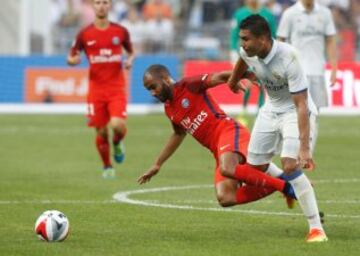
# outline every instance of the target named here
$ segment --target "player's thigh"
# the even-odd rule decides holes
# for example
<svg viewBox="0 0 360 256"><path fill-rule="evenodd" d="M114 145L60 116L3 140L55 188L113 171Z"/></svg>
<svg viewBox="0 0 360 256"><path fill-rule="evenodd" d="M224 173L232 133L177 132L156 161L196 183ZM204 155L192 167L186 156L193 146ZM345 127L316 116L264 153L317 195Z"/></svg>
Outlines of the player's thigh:
<svg viewBox="0 0 360 256"><path fill-rule="evenodd" d="M109 120L109 115L107 110L107 106L106 102L100 101L93 101L92 103L90 100L87 104L87 109L88 113L87 114L88 122L88 126L93 127L102 127L106 126Z"/></svg>
<svg viewBox="0 0 360 256"><path fill-rule="evenodd" d="M227 152L238 153L237 157L241 156L241 163L246 162L247 151L250 138L250 134L246 127L243 126L237 122L233 120L228 120L224 125L218 140L217 145L217 156L220 156Z"/></svg>
<svg viewBox="0 0 360 256"><path fill-rule="evenodd" d="M326 86L326 84L324 76L308 76L309 85L309 89L310 95L314 103L317 108L326 107L329 105L328 98L328 89Z"/></svg>
<svg viewBox="0 0 360 256"><path fill-rule="evenodd" d="M260 111L258 116L255 122L254 127L252 131L249 145L247 161L252 165L260 165L269 163L274 154L276 153L279 146L280 140L280 132L278 128L278 123L279 121L277 116L273 114L268 112Z"/></svg>
<svg viewBox="0 0 360 256"><path fill-rule="evenodd" d="M127 117L127 103L126 96L121 94L117 94L115 97L115 95L110 98L108 102L108 111L111 118L115 117L117 118L124 119L124 121Z"/></svg>

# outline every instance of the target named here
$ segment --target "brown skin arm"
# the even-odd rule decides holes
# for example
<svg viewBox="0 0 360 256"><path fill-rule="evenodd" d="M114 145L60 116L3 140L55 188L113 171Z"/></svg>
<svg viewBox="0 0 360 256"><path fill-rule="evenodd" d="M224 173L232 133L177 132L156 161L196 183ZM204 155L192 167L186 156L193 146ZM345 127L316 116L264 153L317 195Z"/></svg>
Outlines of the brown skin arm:
<svg viewBox="0 0 360 256"><path fill-rule="evenodd" d="M337 65L337 59L336 40L336 36L334 35L332 36L327 36L326 39L326 47L327 57L329 62L331 66L330 84L331 86L335 85L336 81Z"/></svg>
<svg viewBox="0 0 360 256"><path fill-rule="evenodd" d="M227 82L229 86L229 87L234 93L238 93L241 89L243 91L246 89L241 85L240 81L242 77L243 78L246 77L246 73L248 69L248 66L242 58L239 58L230 77Z"/></svg>
<svg viewBox="0 0 360 256"><path fill-rule="evenodd" d="M181 144L186 136L186 132L180 127L173 124L173 127L174 131L164 146L156 160L154 164L143 174L137 180L139 184L143 184L150 181L152 177L156 175L160 170L161 167L165 161L173 155L173 154Z"/></svg>
<svg viewBox="0 0 360 256"><path fill-rule="evenodd" d="M298 158L300 166L303 168L314 169L314 164L311 153L310 148L310 130L309 111L307 105L307 91L295 94L292 94L292 98L296 107L298 123L300 146L299 154Z"/></svg>
<svg viewBox="0 0 360 256"><path fill-rule="evenodd" d="M126 69L130 69L132 66L135 58L135 54L134 50L130 50L132 51L127 51L128 56L127 57L124 63L125 70Z"/></svg>

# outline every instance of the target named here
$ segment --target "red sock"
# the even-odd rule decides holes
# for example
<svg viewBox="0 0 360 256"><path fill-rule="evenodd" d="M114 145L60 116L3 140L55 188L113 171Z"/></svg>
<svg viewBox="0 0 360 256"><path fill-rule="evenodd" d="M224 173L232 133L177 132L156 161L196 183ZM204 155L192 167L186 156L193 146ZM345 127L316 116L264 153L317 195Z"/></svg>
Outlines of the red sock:
<svg viewBox="0 0 360 256"><path fill-rule="evenodd" d="M124 133L114 133L113 138L112 140L113 144L117 144L124 138L126 134L126 130L125 129Z"/></svg>
<svg viewBox="0 0 360 256"><path fill-rule="evenodd" d="M269 195L273 193L276 190L272 189L263 187L258 187L250 185L244 185L239 188L236 192L236 200L237 204L245 204L251 202L256 201Z"/></svg>
<svg viewBox="0 0 360 256"><path fill-rule="evenodd" d="M252 167L247 164L242 164L244 165L237 165L234 176L237 179L244 182L249 185L252 185L258 187L264 187L277 190L281 192L282 192L285 187L285 181L275 178L272 177Z"/></svg>
<svg viewBox="0 0 360 256"><path fill-rule="evenodd" d="M110 155L110 147L107 137L106 139L101 136L96 136L96 146L105 168L111 166Z"/></svg>

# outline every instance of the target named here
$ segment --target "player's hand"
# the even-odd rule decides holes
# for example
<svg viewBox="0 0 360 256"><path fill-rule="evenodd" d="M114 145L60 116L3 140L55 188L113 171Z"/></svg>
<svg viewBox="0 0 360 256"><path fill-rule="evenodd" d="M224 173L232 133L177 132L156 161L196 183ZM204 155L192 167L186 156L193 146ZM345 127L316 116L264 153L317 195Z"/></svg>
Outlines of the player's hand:
<svg viewBox="0 0 360 256"><path fill-rule="evenodd" d="M143 184L150 181L152 177L156 175L159 171L160 170L160 166L158 165L154 165L150 167L147 172L146 172L141 176L137 180L139 184Z"/></svg>
<svg viewBox="0 0 360 256"><path fill-rule="evenodd" d="M124 68L126 69L130 69L131 68L133 63L131 62L134 62L130 59L127 59L124 63Z"/></svg>
<svg viewBox="0 0 360 256"><path fill-rule="evenodd" d="M336 84L337 80L336 75L336 71L334 70L331 71L330 80L330 86L332 87Z"/></svg>
<svg viewBox="0 0 360 256"><path fill-rule="evenodd" d="M299 155L299 164L301 168L308 169L310 171L314 170L315 168L315 164L313 160L311 155L310 150L300 150Z"/></svg>
<svg viewBox="0 0 360 256"><path fill-rule="evenodd" d="M231 91L235 93L239 93L241 91L245 92L246 88L244 87L243 82L242 80L245 80L243 79L241 80L239 81L235 84L229 84L229 87Z"/></svg>
<svg viewBox="0 0 360 256"><path fill-rule="evenodd" d="M81 60L81 58L80 51L76 51L75 54L72 54L70 53L67 58L67 61L69 65L76 65L80 64Z"/></svg>

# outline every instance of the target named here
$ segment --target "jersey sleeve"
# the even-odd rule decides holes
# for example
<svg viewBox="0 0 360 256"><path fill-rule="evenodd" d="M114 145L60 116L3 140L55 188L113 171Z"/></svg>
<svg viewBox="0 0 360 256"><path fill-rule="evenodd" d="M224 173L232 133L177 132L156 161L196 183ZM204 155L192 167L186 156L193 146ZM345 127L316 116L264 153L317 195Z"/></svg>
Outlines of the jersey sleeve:
<svg viewBox="0 0 360 256"><path fill-rule="evenodd" d="M208 89L208 85L211 78L211 75L209 74L201 74L203 75L199 75L183 79L185 86L190 92L195 93L201 93L207 90Z"/></svg>
<svg viewBox="0 0 360 256"><path fill-rule="evenodd" d="M300 63L299 57L295 50L290 54L289 58L290 60L287 66L287 77L289 88L290 94L294 94L307 90L308 86L308 83L304 72Z"/></svg>
<svg viewBox="0 0 360 256"><path fill-rule="evenodd" d="M328 9L326 9L327 13L326 11L326 17L327 21L326 22L325 35L327 36L331 36L336 34L336 30L333 17L331 11Z"/></svg>
<svg viewBox="0 0 360 256"><path fill-rule="evenodd" d="M132 53L133 51L133 47L131 42L130 35L127 29L125 28L123 28L123 36L124 36L122 44L125 49L128 53Z"/></svg>
<svg viewBox="0 0 360 256"><path fill-rule="evenodd" d="M282 16L280 20L279 25L277 31L277 37L286 38L284 39L289 39L290 36L291 20L290 16L288 11L285 11Z"/></svg>
<svg viewBox="0 0 360 256"><path fill-rule="evenodd" d="M71 48L70 49L70 54L72 55L76 55L74 54L78 51L80 51L84 50L83 35L83 31L80 31L77 35L75 39L72 44Z"/></svg>

